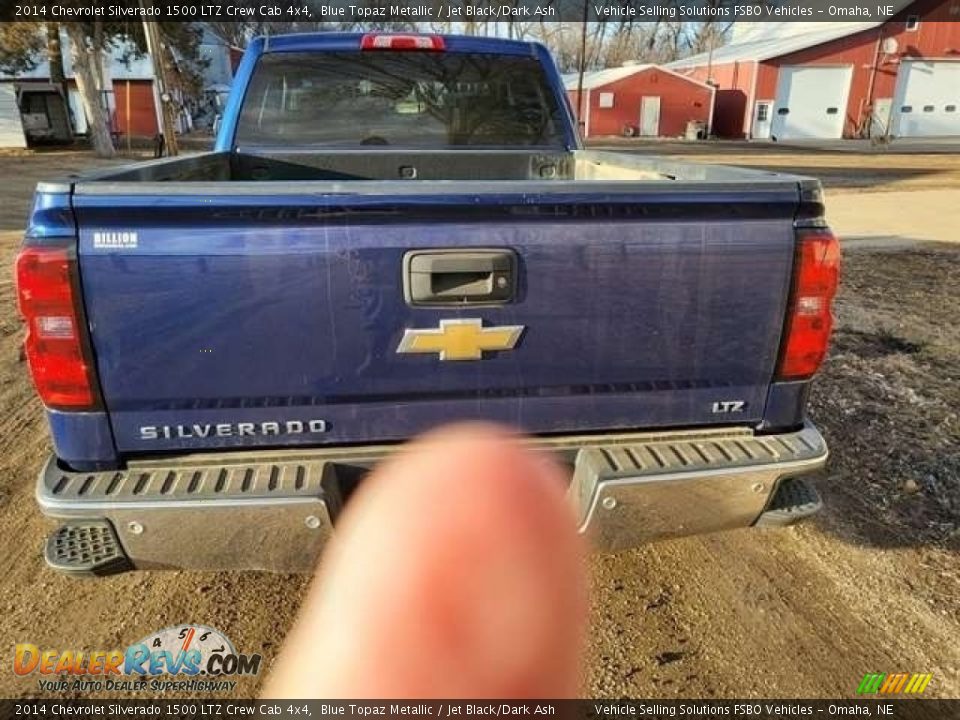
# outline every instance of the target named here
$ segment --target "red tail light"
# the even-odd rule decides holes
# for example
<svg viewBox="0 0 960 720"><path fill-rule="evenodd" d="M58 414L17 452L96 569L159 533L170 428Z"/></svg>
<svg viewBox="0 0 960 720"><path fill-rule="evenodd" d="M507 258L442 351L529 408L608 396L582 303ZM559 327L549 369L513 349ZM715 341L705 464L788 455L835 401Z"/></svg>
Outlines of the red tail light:
<svg viewBox="0 0 960 720"><path fill-rule="evenodd" d="M796 380L809 378L817 372L826 355L833 324L832 302L838 288L840 264L840 249L838 239L827 229L798 230L794 277L777 377L782 380Z"/></svg>
<svg viewBox="0 0 960 720"><path fill-rule="evenodd" d="M443 37L434 35L398 34L367 34L361 37L361 50L392 50L441 51L445 50L445 43Z"/></svg>
<svg viewBox="0 0 960 720"><path fill-rule="evenodd" d="M16 263L16 276L20 311L28 325L25 347L32 378L43 403L49 407L75 410L92 408L96 403L91 368L85 348L84 327L73 283L74 261L65 248L26 248L18 255Z"/></svg>

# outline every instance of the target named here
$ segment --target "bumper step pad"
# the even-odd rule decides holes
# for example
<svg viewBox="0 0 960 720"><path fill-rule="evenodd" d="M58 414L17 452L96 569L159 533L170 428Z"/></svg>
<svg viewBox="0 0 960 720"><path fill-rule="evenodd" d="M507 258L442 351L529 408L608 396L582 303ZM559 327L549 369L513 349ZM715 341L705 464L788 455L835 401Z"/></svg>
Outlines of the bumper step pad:
<svg viewBox="0 0 960 720"><path fill-rule="evenodd" d="M795 485L797 476L820 469L827 459L827 445L811 424L798 431L774 436L757 436L748 431L727 430L716 433L686 433L654 435L635 441L582 449L578 456L570 489L579 513L580 531L589 536L596 547L613 551L642 545L647 542L755 525L765 512L771 513L765 525L790 524L819 509L819 500L807 484Z"/></svg>
<svg viewBox="0 0 960 720"><path fill-rule="evenodd" d="M54 568L76 574L104 574L125 569L266 570L285 573L313 571L345 502L370 468L399 449L395 446L209 453L144 459L117 470L81 472L65 470L51 457L38 479L37 500L44 514L64 523L47 543L47 561ZM731 428L539 438L530 442L553 453L573 470L568 496L575 508L579 528L602 552L630 548L650 541L755 525L790 524L820 508L819 497L796 476L820 469L828 458L825 441L811 424L792 433L759 437L747 428Z"/></svg>
<svg viewBox="0 0 960 720"><path fill-rule="evenodd" d="M63 523L47 538L44 555L47 563L51 568L75 576L104 576L131 570L132 566L121 546L112 525L107 521L84 521Z"/></svg>
<svg viewBox="0 0 960 720"><path fill-rule="evenodd" d="M130 464L124 471L76 472L63 469L52 457L40 475L36 497L43 512L64 524L60 546L52 539L47 551L48 562L58 570L84 572L84 562L96 565L99 572L114 572L116 566L101 557L103 568L89 556L92 545L88 543L83 548L67 542L73 529L89 525L108 528L112 548L136 570L175 568L199 570L270 570L278 572L309 572L315 568L319 551L332 531L332 520L341 505L339 489L349 473L324 455L283 452L243 452L155 459ZM98 541L99 553L108 546Z"/></svg>
<svg viewBox="0 0 960 720"><path fill-rule="evenodd" d="M780 527L792 525L819 512L823 504L819 495L813 486L803 478L793 477L782 481L779 486L767 509L754 524L758 527Z"/></svg>

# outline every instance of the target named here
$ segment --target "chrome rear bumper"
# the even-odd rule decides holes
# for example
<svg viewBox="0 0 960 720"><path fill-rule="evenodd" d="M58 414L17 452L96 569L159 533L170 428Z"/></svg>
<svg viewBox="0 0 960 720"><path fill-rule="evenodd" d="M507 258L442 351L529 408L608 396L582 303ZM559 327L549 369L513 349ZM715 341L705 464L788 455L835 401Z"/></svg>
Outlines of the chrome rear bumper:
<svg viewBox="0 0 960 720"><path fill-rule="evenodd" d="M297 451L208 454L135 462L124 471L85 473L63 471L52 457L40 473L36 496L43 513L66 524L108 520L130 562L135 568L256 569L289 572L312 570L347 496L366 471L397 447L372 447ZM576 510L580 530L600 551L619 550L655 540L754 525L768 507L781 481L815 471L824 465L828 450L819 432L810 424L795 433L757 437L749 429L559 437L530 441L554 451L573 468L569 496Z"/></svg>
<svg viewBox="0 0 960 720"><path fill-rule="evenodd" d="M781 481L817 470L825 464L828 452L823 438L811 424L796 433L758 437L749 432L728 432L720 436L694 434L647 438L644 442L583 449L578 455L571 491L578 507L581 532L589 536L597 548L614 551L661 539L711 532L753 525L764 512Z"/></svg>

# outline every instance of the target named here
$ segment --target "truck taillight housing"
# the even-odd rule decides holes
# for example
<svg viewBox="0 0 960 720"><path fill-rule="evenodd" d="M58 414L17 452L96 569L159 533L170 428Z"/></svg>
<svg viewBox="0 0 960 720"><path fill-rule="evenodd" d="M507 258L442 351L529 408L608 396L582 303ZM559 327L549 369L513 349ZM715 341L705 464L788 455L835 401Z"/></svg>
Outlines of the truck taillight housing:
<svg viewBox="0 0 960 720"><path fill-rule="evenodd" d="M364 34L361 39L361 50L424 51L445 51L445 42L443 36L431 35L403 34Z"/></svg>
<svg viewBox="0 0 960 720"><path fill-rule="evenodd" d="M809 378L815 374L826 356L833 325L832 303L838 287L840 266L840 249L838 240L832 232L824 228L798 230L794 274L777 375L778 380L800 380Z"/></svg>
<svg viewBox="0 0 960 720"><path fill-rule="evenodd" d="M97 405L91 362L87 347L85 329L76 286L76 262L69 250L64 248L33 247L22 250L16 259L16 278L20 311L27 323L25 350L32 378L41 399L47 407L72 410L91 409Z"/></svg>

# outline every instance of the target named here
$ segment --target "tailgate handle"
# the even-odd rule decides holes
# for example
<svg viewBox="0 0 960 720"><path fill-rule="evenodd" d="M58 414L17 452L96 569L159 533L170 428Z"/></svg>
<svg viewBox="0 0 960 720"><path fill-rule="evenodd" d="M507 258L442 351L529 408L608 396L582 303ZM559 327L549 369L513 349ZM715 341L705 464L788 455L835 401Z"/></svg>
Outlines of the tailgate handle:
<svg viewBox="0 0 960 720"><path fill-rule="evenodd" d="M404 293L407 303L413 305L501 304L509 302L514 298L516 283L516 254L511 250L494 250L472 249L468 250L446 250L412 251L406 254L403 261Z"/></svg>

